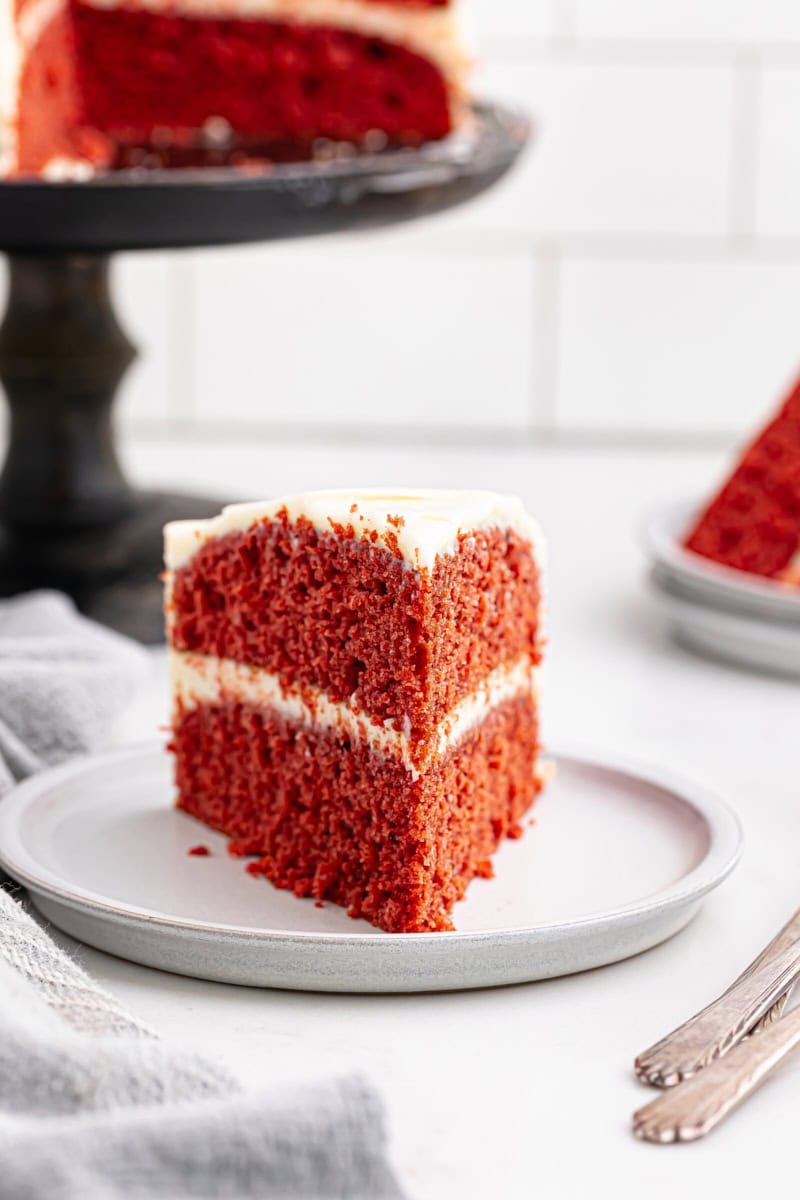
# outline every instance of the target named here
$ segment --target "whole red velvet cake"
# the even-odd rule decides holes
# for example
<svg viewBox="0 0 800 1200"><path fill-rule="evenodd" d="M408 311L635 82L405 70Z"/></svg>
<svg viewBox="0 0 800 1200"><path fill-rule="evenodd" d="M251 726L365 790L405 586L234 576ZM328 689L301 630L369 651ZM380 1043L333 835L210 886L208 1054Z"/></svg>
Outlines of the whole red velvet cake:
<svg viewBox="0 0 800 1200"><path fill-rule="evenodd" d="M474 877L492 875L490 857L504 838L520 836L522 818L539 791L536 671L540 656L540 535L518 500L486 492L318 492L227 509L210 522L174 522L165 528L166 605L173 678L173 736L179 807L230 837L232 853L253 856L247 870L299 895L332 901L389 932L452 930L451 911Z"/></svg>
<svg viewBox="0 0 800 1200"><path fill-rule="evenodd" d="M698 519L685 541L686 548L720 564L757 575L800 586L800 384L799 380L776 416L747 449L720 491Z"/></svg>
<svg viewBox="0 0 800 1200"><path fill-rule="evenodd" d="M452 0L0 0L0 173L80 177L99 167L247 161L249 157L297 158L307 156L322 138L335 142L406 145L446 136L461 117L465 60L456 32Z"/></svg>

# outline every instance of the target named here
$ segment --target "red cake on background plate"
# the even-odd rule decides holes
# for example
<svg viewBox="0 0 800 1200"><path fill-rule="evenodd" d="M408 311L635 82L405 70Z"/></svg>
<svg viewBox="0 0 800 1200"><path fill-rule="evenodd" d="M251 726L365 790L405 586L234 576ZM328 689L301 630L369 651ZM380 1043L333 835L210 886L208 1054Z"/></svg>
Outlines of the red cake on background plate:
<svg viewBox="0 0 800 1200"><path fill-rule="evenodd" d="M466 60L458 35L452 0L0 0L0 173L79 178L98 168L246 161L251 157L306 158L321 140L367 146L412 145L446 136L463 119Z"/></svg>
<svg viewBox="0 0 800 1200"><path fill-rule="evenodd" d="M713 561L738 570L800 587L800 383L799 379L777 414L746 450L722 488L700 516L685 539L686 548Z"/></svg>
<svg viewBox="0 0 800 1200"><path fill-rule="evenodd" d="M541 536L517 499L486 492L316 492L230 508L208 522L174 522L165 528L166 608L173 681L173 735L179 807L230 837L232 853L254 856L247 869L296 894L334 902L389 932L452 930L451 911L474 877L492 875L491 856L504 838L520 836L522 819L540 789L536 678L540 654Z"/></svg>

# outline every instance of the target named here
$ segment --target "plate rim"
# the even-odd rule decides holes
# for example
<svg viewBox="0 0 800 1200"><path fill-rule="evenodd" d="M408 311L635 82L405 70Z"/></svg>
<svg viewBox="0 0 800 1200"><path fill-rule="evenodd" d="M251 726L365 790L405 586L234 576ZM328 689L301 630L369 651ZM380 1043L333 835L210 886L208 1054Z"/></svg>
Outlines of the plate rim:
<svg viewBox="0 0 800 1200"><path fill-rule="evenodd" d="M657 574L651 573L649 580L651 596L666 615L675 620L684 620L707 630L733 635L745 633L761 645L777 649L785 649L787 638L794 639L800 646L800 627L795 627L793 622L768 621L750 611L718 608L677 593Z"/></svg>
<svg viewBox="0 0 800 1200"><path fill-rule="evenodd" d="M412 943L418 946L477 946L490 942L546 942L614 925L622 927L699 901L730 876L742 857L744 837L741 820L733 807L714 790L681 773L642 760L623 751L609 751L564 739L553 739L544 756L621 773L669 792L700 816L709 831L708 849L699 862L670 886L641 899L602 912L562 922L508 929L417 933L393 933L379 930L363 933L251 928L171 917L143 908L122 907L87 888L64 885L43 879L24 864L30 857L19 841L22 863L16 862L7 844L19 830L19 821L28 806L60 784L90 770L165 751L164 741L155 737L94 754L82 755L46 770L15 786L0 805L0 865L11 877L36 895L117 923L136 926L147 925L194 937L221 937L259 942L318 944L340 948L353 945L386 947Z"/></svg>
<svg viewBox="0 0 800 1200"><path fill-rule="evenodd" d="M742 605L754 604L767 605L775 615L783 611L785 624L800 619L800 589L781 582L749 574L704 558L684 548L677 539L677 529L691 525L692 517L703 509L703 501L682 499L667 502L651 507L641 524L640 532L645 548L658 564L672 571L692 584L713 590ZM749 614L753 619L752 607Z"/></svg>

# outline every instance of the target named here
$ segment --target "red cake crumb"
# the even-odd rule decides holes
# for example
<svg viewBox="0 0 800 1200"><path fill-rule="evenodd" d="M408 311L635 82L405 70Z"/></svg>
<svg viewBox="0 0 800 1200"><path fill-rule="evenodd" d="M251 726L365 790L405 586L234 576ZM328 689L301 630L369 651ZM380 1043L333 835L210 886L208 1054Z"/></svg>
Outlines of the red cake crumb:
<svg viewBox="0 0 800 1200"><path fill-rule="evenodd" d="M227 848L228 854L234 857L246 857L259 853L258 843L252 844L246 840L233 840L228 843Z"/></svg>
<svg viewBox="0 0 800 1200"><path fill-rule="evenodd" d="M351 916L363 918L390 932L420 932L452 929L450 913L474 876L490 877L490 857L504 837L515 835L540 786L536 780L536 714L534 700L527 692L494 707L480 726L468 732L416 780L398 762L352 742L341 731L293 724L272 712L229 701L178 712L175 727L176 773L180 808L261 854L245 868L250 874L266 876L275 886L345 906Z"/></svg>
<svg viewBox="0 0 800 1200"><path fill-rule="evenodd" d="M540 654L538 625L539 573L529 545L512 530L491 529L462 538L455 553L438 559L432 574L412 570L393 551L356 535L352 528L328 535L304 520L290 524L285 516L208 542L174 576L170 611L174 648L250 663L278 674L287 686L317 688L334 701L349 701L378 721L392 721L407 731L422 758L430 732L462 698L472 693L492 668L517 662L524 655L537 662Z"/></svg>
<svg viewBox="0 0 800 1200"><path fill-rule="evenodd" d="M779 578L786 572L800 546L800 384L799 380L776 417L746 450L729 479L701 516L685 541L686 549L735 569L766 577Z"/></svg>
<svg viewBox="0 0 800 1200"><path fill-rule="evenodd" d="M187 852L189 856L210 856L210 849L204 844L199 844L190 848Z"/></svg>

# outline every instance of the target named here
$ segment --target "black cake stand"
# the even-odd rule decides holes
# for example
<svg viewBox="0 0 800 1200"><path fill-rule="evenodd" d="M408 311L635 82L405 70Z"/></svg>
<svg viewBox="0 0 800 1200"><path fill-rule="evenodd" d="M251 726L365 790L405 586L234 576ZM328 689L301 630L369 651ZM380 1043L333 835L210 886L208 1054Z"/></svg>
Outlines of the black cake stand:
<svg viewBox="0 0 800 1200"><path fill-rule="evenodd" d="M12 181L0 183L0 249L10 257L9 303L0 332L0 376L10 407L9 443L0 482L0 594L9 595L40 586L67 591L85 613L147 642L163 638L160 585L162 525L169 519L210 516L220 508L220 499L136 490L123 475L116 453L112 427L112 399L136 352L116 319L109 288L110 255L117 251L223 245L378 227L445 210L483 192L509 170L524 146L530 130L524 118L494 105L476 105L474 130L419 149L358 155L321 162L242 168L119 172L83 182Z"/></svg>

